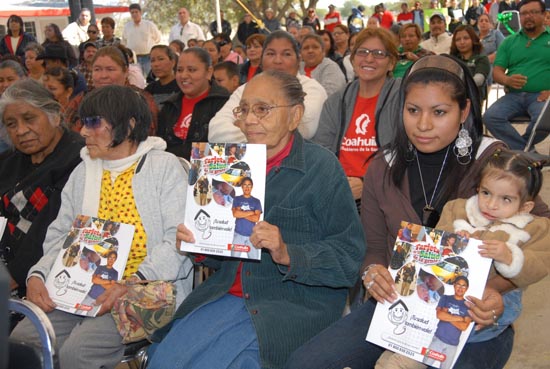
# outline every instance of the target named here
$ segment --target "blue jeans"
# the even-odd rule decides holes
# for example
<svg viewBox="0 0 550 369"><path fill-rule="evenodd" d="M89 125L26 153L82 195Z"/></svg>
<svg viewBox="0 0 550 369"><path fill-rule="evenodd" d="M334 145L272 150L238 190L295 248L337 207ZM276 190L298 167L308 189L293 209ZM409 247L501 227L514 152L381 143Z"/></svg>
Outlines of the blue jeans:
<svg viewBox="0 0 550 369"><path fill-rule="evenodd" d="M544 102L536 101L540 93L518 92L511 92L506 94L490 106L483 116L484 123L492 135L496 138L506 143L510 149L517 150L523 150L531 133L533 126L541 112ZM510 122L512 118L527 115L530 117L530 122L524 135L520 135ZM535 144L542 140L538 140Z"/></svg>
<svg viewBox="0 0 550 369"><path fill-rule="evenodd" d="M293 353L287 363L287 369L339 369L347 367L355 369L373 369L384 349L365 340L376 305L375 300L371 299L346 316L324 330ZM514 331L510 326L496 338L483 342L466 344L455 366L456 369L499 369L503 368L512 351Z"/></svg>
<svg viewBox="0 0 550 369"><path fill-rule="evenodd" d="M200 369L204 368L235 369L261 369L259 347L256 332L242 298L227 294L219 299L198 308L183 318L175 320L169 332L159 344L155 343L150 346L148 350L150 361L147 368L152 369Z"/></svg>

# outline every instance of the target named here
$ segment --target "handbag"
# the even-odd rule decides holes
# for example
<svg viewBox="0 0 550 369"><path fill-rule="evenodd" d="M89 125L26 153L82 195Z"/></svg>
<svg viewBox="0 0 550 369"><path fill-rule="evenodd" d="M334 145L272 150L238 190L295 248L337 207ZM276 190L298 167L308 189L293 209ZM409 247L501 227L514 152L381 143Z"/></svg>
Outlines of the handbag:
<svg viewBox="0 0 550 369"><path fill-rule="evenodd" d="M115 322L117 329L122 337L122 343L126 344L149 338L156 330L166 325L171 321L175 311L176 301L176 290L172 281L140 281L134 284L128 284L128 291L116 301L111 311L112 316Z"/></svg>

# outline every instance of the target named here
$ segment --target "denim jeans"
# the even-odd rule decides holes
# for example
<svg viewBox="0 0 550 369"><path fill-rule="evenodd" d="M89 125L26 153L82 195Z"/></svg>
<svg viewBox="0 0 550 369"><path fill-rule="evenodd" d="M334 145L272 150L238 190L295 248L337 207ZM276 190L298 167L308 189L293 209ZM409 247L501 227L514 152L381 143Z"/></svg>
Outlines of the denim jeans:
<svg viewBox="0 0 550 369"><path fill-rule="evenodd" d="M235 369L261 369L259 347L256 332L242 298L227 294L219 299L198 308L184 318L175 320L170 331L160 343L151 345L148 350L150 361L147 368L152 369L200 369L204 368Z"/></svg>
<svg viewBox="0 0 550 369"><path fill-rule="evenodd" d="M506 94L490 106L483 116L484 123L492 135L496 138L506 143L510 149L517 150L523 150L531 133L533 126L541 112L544 102L536 101L540 93L518 92L511 92ZM520 135L515 128L511 125L510 119L525 115L530 116L530 122L524 135Z"/></svg>
<svg viewBox="0 0 550 369"><path fill-rule="evenodd" d="M287 369L341 369L347 367L354 369L373 369L384 349L365 340L376 305L374 300L370 299L346 316L324 330L301 347L292 354L287 364ZM502 369L511 354L514 334L513 330L510 326L496 337L485 342L471 343L467 342L456 364L454 369Z"/></svg>

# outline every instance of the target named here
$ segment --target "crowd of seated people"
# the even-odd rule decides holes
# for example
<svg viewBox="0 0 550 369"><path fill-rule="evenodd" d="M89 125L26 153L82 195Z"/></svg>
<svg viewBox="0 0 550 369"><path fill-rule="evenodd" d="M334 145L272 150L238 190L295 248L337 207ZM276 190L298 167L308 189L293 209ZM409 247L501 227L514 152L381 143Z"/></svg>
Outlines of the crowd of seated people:
<svg viewBox="0 0 550 369"><path fill-rule="evenodd" d="M220 366L262 368L374 367L383 351L365 340L376 301L393 301L392 284L386 280L387 257L401 217L418 224L435 226L443 206L453 199L471 196L476 189L471 179L497 148L523 149L550 91L550 49L544 47L550 40L543 1L525 0L517 4L522 30L505 38L495 27L491 14L475 1L464 19L436 11L425 17L426 39L414 15L391 20L383 3L371 20L377 24L354 33L345 24L334 24L331 31L294 21L292 34L282 30L253 32L241 41L222 33L209 39L192 38L150 48L151 72L144 76L133 52L114 38L114 21L100 22L110 39L103 40L96 25L89 25L88 39L80 45L80 60L55 23L46 25L43 46L25 36L17 16L9 17L9 32L28 41L13 54L0 47L0 212L9 222L0 243L0 256L10 272L12 297L26 297L47 312L57 334L61 368L114 367L125 351L108 310L127 290L121 285L107 291L100 301L105 301L98 318L82 318L56 311L43 283L71 219L82 211L117 221L134 222L146 241L146 250L134 256L122 279L174 279L191 270L192 263L216 270L211 278L193 292L188 280L178 286L178 309L172 322L155 336L150 368L172 368L181 358L180 368ZM255 227L250 242L261 251L261 262L178 254L176 243L193 242L195 235L182 225L185 203L185 175L176 157L190 159L193 142L266 143L268 151L265 220ZM512 349L513 331L508 324L497 332L471 337L459 360L460 368L474 368L480 357L492 363L491 369L503 368ZM512 282L504 278L490 281L483 297L470 307L471 317L479 327L491 325L511 308ZM112 184L125 180L136 181L128 205L136 216L130 220L105 208L104 173L111 171ZM12 337L35 342L29 323L14 320ZM507 93L481 113L493 81L504 86ZM193 349L184 350L185 338L201 329L215 329L217 335L198 335ZM521 114L529 117L525 134L519 134L510 121ZM431 117L431 101L440 101L448 118ZM471 137L466 156L456 147L458 135ZM38 190L47 205L25 212ZM547 206L537 197L534 215L550 216ZM340 320L347 295L351 295L352 313ZM93 187L94 199L82 197L83 185ZM224 351L237 337L243 337L242 346ZM452 129L443 130L437 121L452 123ZM423 213L425 206L436 210L430 217ZM417 137L432 134L432 143ZM495 346L506 347L498 358ZM336 336L346 337L335 344L330 340ZM269 108L261 115L258 106ZM282 312L289 320L276 317ZM232 327L227 320L240 322Z"/></svg>

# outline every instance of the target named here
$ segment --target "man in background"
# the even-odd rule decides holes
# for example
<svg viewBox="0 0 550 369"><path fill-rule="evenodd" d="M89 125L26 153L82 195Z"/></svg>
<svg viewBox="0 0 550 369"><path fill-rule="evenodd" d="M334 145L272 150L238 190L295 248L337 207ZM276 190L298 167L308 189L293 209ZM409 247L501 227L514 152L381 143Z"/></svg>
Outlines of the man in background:
<svg viewBox="0 0 550 369"><path fill-rule="evenodd" d="M103 36L97 42L98 49L105 46L113 46L117 45L121 43L121 39L114 36L115 26L115 22L113 18L109 17L106 17L101 19L101 29Z"/></svg>
<svg viewBox="0 0 550 369"><path fill-rule="evenodd" d="M217 21L216 20L212 22L211 23L209 27L210 32L213 38L219 35L222 36L226 36L231 37L231 32L232 30L231 25L228 21L224 19L224 12L220 10L220 17L222 29L220 34L218 31Z"/></svg>
<svg viewBox="0 0 550 369"><path fill-rule="evenodd" d="M446 32L446 20L444 15L440 12L436 12L431 15L429 24L430 30L430 38L422 42L421 42L420 46L436 54L450 53L450 51L452 40L452 36Z"/></svg>
<svg viewBox="0 0 550 369"><path fill-rule="evenodd" d="M69 23L62 32L63 38L68 42L74 47L78 48L81 43L88 40L87 30L90 23L91 15L90 10L86 8L82 8L78 19L74 22Z"/></svg>
<svg viewBox="0 0 550 369"><path fill-rule="evenodd" d="M187 8L180 8L178 12L178 16L179 22L171 28L169 38L169 42L172 42L174 40L179 40L183 42L187 45L189 40L192 39L203 41L205 40L205 36L203 31L198 24L194 23L190 21L190 13Z"/></svg>
<svg viewBox="0 0 550 369"><path fill-rule="evenodd" d="M237 32L237 37L239 41L242 45L245 45L247 38L254 34L259 33L258 25L252 18L250 14L246 13L243 17L243 21L239 24Z"/></svg>
<svg viewBox="0 0 550 369"><path fill-rule="evenodd" d="M129 5L132 21L127 23L124 28L122 36L122 43L136 53L138 62L142 69L144 76L147 76L151 68L150 57L149 53L153 46L160 43L161 38L161 34L156 25L150 21L142 19L142 13L141 6L136 3Z"/></svg>
<svg viewBox="0 0 550 369"><path fill-rule="evenodd" d="M526 0L520 4L519 12L522 29L517 33L506 38L498 49L497 56L494 63L493 76L495 82L505 86L508 92L489 107L483 118L485 125L494 137L505 142L512 150L523 150L531 133L532 129L542 110L544 103L550 96L550 29L544 26L544 3L539 0ZM524 135L520 135L512 125L509 119L524 115L529 115L530 121Z"/></svg>

